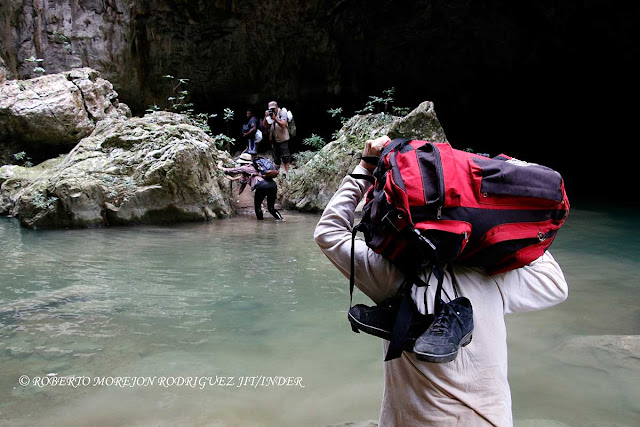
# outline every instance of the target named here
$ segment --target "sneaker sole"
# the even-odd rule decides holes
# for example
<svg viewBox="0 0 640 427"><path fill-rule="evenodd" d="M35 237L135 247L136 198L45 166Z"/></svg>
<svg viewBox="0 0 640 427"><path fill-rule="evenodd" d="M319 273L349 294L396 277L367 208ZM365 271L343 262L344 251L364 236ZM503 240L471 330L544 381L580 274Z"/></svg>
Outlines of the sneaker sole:
<svg viewBox="0 0 640 427"><path fill-rule="evenodd" d="M443 355L437 355L421 352L420 352L414 348L413 350L418 360L434 363L446 363L455 360L459 351L459 348L464 347L470 343L472 339L472 332L469 332L463 339L460 347L451 353Z"/></svg>
<svg viewBox="0 0 640 427"><path fill-rule="evenodd" d="M392 337L392 333L388 331L370 326L360 322L348 312L348 319L354 331L359 330L365 333L390 341ZM414 352L415 339L408 338L404 346L404 351L410 352Z"/></svg>

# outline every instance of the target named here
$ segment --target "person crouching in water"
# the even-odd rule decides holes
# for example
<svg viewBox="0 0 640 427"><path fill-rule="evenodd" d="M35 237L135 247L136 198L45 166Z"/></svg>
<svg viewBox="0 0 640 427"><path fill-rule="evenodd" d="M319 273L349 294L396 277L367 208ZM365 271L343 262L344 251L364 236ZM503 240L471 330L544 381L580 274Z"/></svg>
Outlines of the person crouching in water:
<svg viewBox="0 0 640 427"><path fill-rule="evenodd" d="M258 161L269 163L268 159L259 159L255 154L243 153L236 161L239 165L233 168L226 168L222 167L222 161L218 162L218 167L222 169L226 175L239 175L241 186L239 194L243 192L248 182L251 189L254 193L254 207L256 216L258 220L263 220L262 202L267 198L267 208L270 214L278 220L283 220L282 216L275 208L275 203L277 195L277 184L273 179L279 174L275 168L267 170L264 174L260 172L263 168L258 165Z"/></svg>

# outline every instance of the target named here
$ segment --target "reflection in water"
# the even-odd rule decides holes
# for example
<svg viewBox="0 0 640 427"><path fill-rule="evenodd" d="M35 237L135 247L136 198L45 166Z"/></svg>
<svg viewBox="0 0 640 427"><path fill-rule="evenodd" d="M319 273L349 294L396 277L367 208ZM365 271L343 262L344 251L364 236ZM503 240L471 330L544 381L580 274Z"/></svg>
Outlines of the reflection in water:
<svg viewBox="0 0 640 427"><path fill-rule="evenodd" d="M244 217L207 223L90 230L38 231L22 230L15 221L0 218L0 240L3 246L0 270L0 416L0 425L260 425L325 425L343 421L377 419L382 390L382 350L379 342L368 336L352 334L345 319L348 306L347 283L316 248L312 235L318 216L288 214L285 222L257 221ZM584 348L585 358L575 356L582 343L574 338L586 335L633 335L639 332L638 297L639 246L637 217L575 209L551 250L563 267L570 286L570 300L545 312L508 316L510 371L516 423L543 418L574 426L608 423L639 425L640 403L637 340L630 343L632 360L601 359L608 349ZM95 378L124 376L135 377L234 377L224 385L140 386L22 387L17 383L20 375L41 376L51 373ZM241 377L301 377L303 386L238 387Z"/></svg>

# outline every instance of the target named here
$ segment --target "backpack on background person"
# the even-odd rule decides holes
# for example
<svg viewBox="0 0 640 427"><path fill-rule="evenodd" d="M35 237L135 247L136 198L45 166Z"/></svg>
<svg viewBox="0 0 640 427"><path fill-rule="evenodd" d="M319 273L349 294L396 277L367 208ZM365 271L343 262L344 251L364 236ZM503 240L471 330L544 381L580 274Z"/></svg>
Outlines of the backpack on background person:
<svg viewBox="0 0 640 427"><path fill-rule="evenodd" d="M257 157L254 162L256 167L261 175L265 178L271 179L276 177L279 172L274 164L270 159L262 157Z"/></svg>
<svg viewBox="0 0 640 427"><path fill-rule="evenodd" d="M286 109L287 108L282 108L282 110L286 112L287 116L287 125L289 132L290 137L295 137L297 132L295 121L293 115L291 111Z"/></svg>

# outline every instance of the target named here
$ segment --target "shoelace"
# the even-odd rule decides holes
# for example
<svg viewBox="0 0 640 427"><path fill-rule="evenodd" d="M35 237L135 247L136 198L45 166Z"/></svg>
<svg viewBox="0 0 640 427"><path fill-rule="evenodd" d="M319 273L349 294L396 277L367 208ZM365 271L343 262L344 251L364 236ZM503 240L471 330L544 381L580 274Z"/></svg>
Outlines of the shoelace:
<svg viewBox="0 0 640 427"><path fill-rule="evenodd" d="M448 304L444 304L442 311L438 315L432 324L430 328L432 334L442 336L445 331L449 330L447 319L451 318L445 315L445 309L451 314L459 321L461 325L464 323L456 311Z"/></svg>

